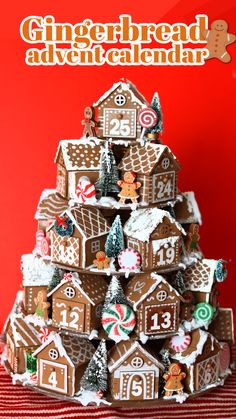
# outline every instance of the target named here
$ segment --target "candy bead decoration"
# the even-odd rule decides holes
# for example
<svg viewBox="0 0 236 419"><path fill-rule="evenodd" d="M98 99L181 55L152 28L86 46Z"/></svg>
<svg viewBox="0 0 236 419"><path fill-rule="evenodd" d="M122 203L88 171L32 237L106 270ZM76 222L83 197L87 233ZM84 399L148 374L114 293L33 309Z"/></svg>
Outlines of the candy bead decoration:
<svg viewBox="0 0 236 419"><path fill-rule="evenodd" d="M156 112L151 108L145 108L141 110L138 115L138 121L143 128L151 128L156 125L156 124L158 120L158 116Z"/></svg>
<svg viewBox="0 0 236 419"><path fill-rule="evenodd" d="M181 335L177 336L173 336L170 341L170 344L171 348L177 352L182 352L186 350L189 346L191 342L191 338L190 335Z"/></svg>
<svg viewBox="0 0 236 419"><path fill-rule="evenodd" d="M50 335L52 332L51 330L43 326L40 330L39 333L39 337L42 343L45 343L48 339Z"/></svg>
<svg viewBox="0 0 236 419"><path fill-rule="evenodd" d="M121 269L133 270L139 268L140 264L140 257L139 253L136 250L129 248L125 249L120 253L120 254L118 258L118 262Z"/></svg>
<svg viewBox="0 0 236 419"><path fill-rule="evenodd" d="M209 303L201 302L203 303L198 303L195 308L193 315L194 318L201 321L209 321L213 318L215 311L215 310Z"/></svg>
<svg viewBox="0 0 236 419"><path fill-rule="evenodd" d="M121 340L127 340L129 335L133 330L135 326L136 322L135 315L131 307L124 304L112 304L103 312L102 321L102 325L109 337L117 342Z"/></svg>

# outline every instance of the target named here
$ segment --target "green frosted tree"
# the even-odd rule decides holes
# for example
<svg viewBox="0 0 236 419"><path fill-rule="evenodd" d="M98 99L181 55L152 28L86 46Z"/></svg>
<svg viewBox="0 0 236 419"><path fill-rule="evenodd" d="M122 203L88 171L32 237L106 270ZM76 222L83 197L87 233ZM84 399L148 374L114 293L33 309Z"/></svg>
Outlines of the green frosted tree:
<svg viewBox="0 0 236 419"><path fill-rule="evenodd" d="M55 268L51 281L49 283L48 288L48 292L50 292L61 282L62 278L62 274L60 268L56 267Z"/></svg>
<svg viewBox="0 0 236 419"><path fill-rule="evenodd" d="M107 196L113 193L118 193L120 189L117 184L117 182L119 179L119 175L114 155L112 150L112 146L107 141L101 155L101 164L99 178L95 184L96 190L99 191L101 196Z"/></svg>
<svg viewBox="0 0 236 419"><path fill-rule="evenodd" d="M129 305L123 291L123 289L118 278L116 276L112 276L112 278L108 287L103 308L103 312L112 304L122 304Z"/></svg>
<svg viewBox="0 0 236 419"><path fill-rule="evenodd" d="M185 286L184 279L183 275L181 271L178 271L176 274L174 283L173 285L176 290L182 295L183 294L185 290Z"/></svg>
<svg viewBox="0 0 236 419"><path fill-rule="evenodd" d="M158 133L163 131L163 119L160 101L159 96L157 92L155 92L151 103L151 108L157 113L158 119L158 120L155 126L151 128L146 129L146 134L151 133Z"/></svg>
<svg viewBox="0 0 236 419"><path fill-rule="evenodd" d="M120 218L120 215L117 215L111 226L105 245L105 251L107 256L117 258L120 253L124 250L124 237L123 230Z"/></svg>
<svg viewBox="0 0 236 419"><path fill-rule="evenodd" d="M104 338L100 343L96 351L90 361L81 379L80 384L80 390L82 391L86 390L95 392L100 391L105 392L107 389L107 354L106 343Z"/></svg>

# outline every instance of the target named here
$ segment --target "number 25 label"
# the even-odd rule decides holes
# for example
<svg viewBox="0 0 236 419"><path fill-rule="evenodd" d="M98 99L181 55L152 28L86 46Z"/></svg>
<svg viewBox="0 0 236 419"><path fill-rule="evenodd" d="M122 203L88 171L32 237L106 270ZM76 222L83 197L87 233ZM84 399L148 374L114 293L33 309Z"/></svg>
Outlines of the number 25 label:
<svg viewBox="0 0 236 419"><path fill-rule="evenodd" d="M111 129L110 130L110 134L113 135L129 136L130 134L130 128L129 121L128 119L124 119L118 120L120 119L112 118L110 122Z"/></svg>

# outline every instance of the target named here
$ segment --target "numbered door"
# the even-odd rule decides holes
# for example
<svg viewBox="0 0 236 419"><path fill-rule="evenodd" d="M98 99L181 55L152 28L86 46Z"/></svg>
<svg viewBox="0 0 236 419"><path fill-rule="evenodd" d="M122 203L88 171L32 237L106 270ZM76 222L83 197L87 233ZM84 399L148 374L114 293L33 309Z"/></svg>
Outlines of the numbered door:
<svg viewBox="0 0 236 419"><path fill-rule="evenodd" d="M85 319L85 304L80 303L76 303L68 301L65 301L61 299L56 299L54 304L53 315L53 324L57 327L61 327L64 329L68 329L74 331L81 332L85 331L84 323Z"/></svg>
<svg viewBox="0 0 236 419"><path fill-rule="evenodd" d="M57 236L53 231L52 236L52 242L53 246L52 255L53 261L58 262L62 264L70 266L79 267L80 265L80 238L68 237L61 238L63 237Z"/></svg>
<svg viewBox="0 0 236 419"><path fill-rule="evenodd" d="M154 371L149 371L147 372L125 372L121 373L121 380L120 399L125 400L137 400L154 399Z"/></svg>
<svg viewBox="0 0 236 419"><path fill-rule="evenodd" d="M44 388L52 390L60 393L67 394L67 366L59 363L54 363L50 361L42 360L40 360L40 368L39 385Z"/></svg>
<svg viewBox="0 0 236 419"><path fill-rule="evenodd" d="M131 138L136 138L136 110L128 109L104 109L104 118L103 135L105 136Z"/></svg>
<svg viewBox="0 0 236 419"><path fill-rule="evenodd" d="M196 390L200 390L217 381L219 374L219 356L218 354L205 360L197 364L196 368L197 380L197 386Z"/></svg>
<svg viewBox="0 0 236 419"><path fill-rule="evenodd" d="M167 201L175 198L175 172L173 171L171 172L161 174L157 174L153 176L153 187L152 200L154 203L159 202Z"/></svg>
<svg viewBox="0 0 236 419"><path fill-rule="evenodd" d="M152 305L145 307L145 333L150 335L165 334L172 333L177 331L177 304L175 303L166 304Z"/></svg>
<svg viewBox="0 0 236 419"><path fill-rule="evenodd" d="M177 241L172 247L171 243L167 243L163 246L159 247L158 244L159 244L159 240L155 241L152 241L153 261L153 267L158 267L162 268L169 267L178 263L178 248ZM157 243L157 246L154 245Z"/></svg>

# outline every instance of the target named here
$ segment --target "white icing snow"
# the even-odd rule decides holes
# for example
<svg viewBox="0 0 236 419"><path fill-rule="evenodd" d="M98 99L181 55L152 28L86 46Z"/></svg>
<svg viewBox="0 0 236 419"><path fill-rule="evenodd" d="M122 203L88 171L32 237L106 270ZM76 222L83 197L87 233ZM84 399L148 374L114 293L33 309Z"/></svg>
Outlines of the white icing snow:
<svg viewBox="0 0 236 419"><path fill-rule="evenodd" d="M124 226L124 232L126 235L144 242L145 241L149 241L150 236L155 229L159 224L163 222L164 217L167 217L172 224L174 224L183 235L187 235L186 234L181 225L175 221L168 211L165 211L155 207L152 208L139 209L132 212L130 217Z"/></svg>
<svg viewBox="0 0 236 419"><path fill-rule="evenodd" d="M111 88L104 93L99 99L97 102L93 103L93 106L96 107L98 106L109 96L118 88L120 87L121 91L129 91L130 94L132 98L132 101L134 101L138 103L143 107L143 106L147 106L148 104L146 100L142 95L141 93L137 91L138 94L141 99L142 97L142 100L140 100L134 93L132 89L131 91L131 87L135 90L137 90L135 86L129 81L127 79L127 82L120 81L116 83L113 84Z"/></svg>
<svg viewBox="0 0 236 419"><path fill-rule="evenodd" d="M141 332L139 336L141 342L144 344L147 342L149 337L143 332Z"/></svg>
<svg viewBox="0 0 236 419"><path fill-rule="evenodd" d="M95 329L93 329L90 334L88 339L90 340L94 339L98 337L98 331Z"/></svg>
<svg viewBox="0 0 236 419"><path fill-rule="evenodd" d="M188 211L194 215L189 219L186 221L185 219L185 222L192 223L197 223L201 225L202 225L202 219L197 202L195 196L194 192L190 191L188 192L183 192L183 196L185 197L187 201Z"/></svg>
<svg viewBox="0 0 236 419"><path fill-rule="evenodd" d="M45 323L42 317L41 317L36 314L30 314L26 316L25 315L24 320L29 324L33 324L35 327L38 326L42 327L45 326Z"/></svg>
<svg viewBox="0 0 236 419"><path fill-rule="evenodd" d="M49 195L54 194L57 192L56 189L44 189L42 193L39 200L37 208L38 208L41 202L49 196ZM39 210L37 210L34 217L36 220L41 219L48 219L37 211Z"/></svg>
<svg viewBox="0 0 236 419"><path fill-rule="evenodd" d="M177 236L173 236L163 239L156 240L152 240L152 246L154 255L155 254L159 251L162 246L164 246L164 248L168 248L169 246L174 247L176 243L179 239L179 237Z"/></svg>
<svg viewBox="0 0 236 419"><path fill-rule="evenodd" d="M163 399L168 400L174 400L178 403L182 404L188 397L189 395L186 393L184 393L180 395L179 394L175 394L171 396L164 396Z"/></svg>
<svg viewBox="0 0 236 419"><path fill-rule="evenodd" d="M47 286L52 278L54 271L54 266L50 262L46 262L42 257L39 257L33 254L26 254L21 256L21 268L23 275L23 286L31 286L40 285Z"/></svg>
<svg viewBox="0 0 236 419"><path fill-rule="evenodd" d="M96 394L96 392L85 390L75 394L73 398L84 406L86 406L91 403L95 404L98 406L102 404L111 405L111 403L107 401L107 400L103 398L99 398Z"/></svg>
<svg viewBox="0 0 236 419"><path fill-rule="evenodd" d="M183 328L187 331L192 331L200 328L203 327L207 330L211 322L211 320L206 321L200 320L194 318L190 321L184 320L182 323Z"/></svg>
<svg viewBox="0 0 236 419"><path fill-rule="evenodd" d="M177 353L172 357L176 360L177 360L188 367L195 363L197 356L201 354L205 343L209 335L208 333L200 329L199 328L200 337L196 347L196 350L190 353L189 355L183 356L182 353Z"/></svg>
<svg viewBox="0 0 236 419"><path fill-rule="evenodd" d="M12 375L12 381L13 385L15 385L19 383L19 382L23 384L23 386L27 385L32 386L36 386L37 384L37 380L35 379L34 381L31 377L32 373L26 372L22 374L17 374L17 373Z"/></svg>

